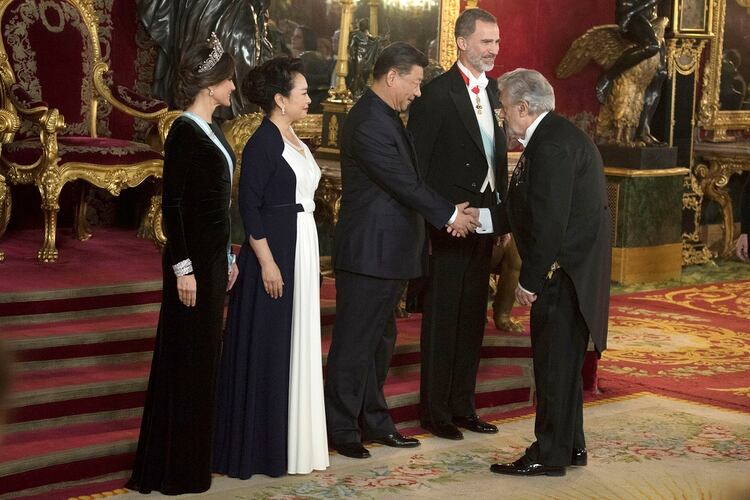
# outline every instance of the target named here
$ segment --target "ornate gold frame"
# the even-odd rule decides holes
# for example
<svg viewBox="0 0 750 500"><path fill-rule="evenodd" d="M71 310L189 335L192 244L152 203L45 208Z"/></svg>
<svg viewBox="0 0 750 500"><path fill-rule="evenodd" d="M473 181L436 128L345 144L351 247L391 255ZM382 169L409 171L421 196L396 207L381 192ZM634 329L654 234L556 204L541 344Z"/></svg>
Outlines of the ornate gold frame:
<svg viewBox="0 0 750 500"><path fill-rule="evenodd" d="M706 24L704 29L690 28L682 28L682 8L686 0L673 0L673 18L671 23L674 35L680 37L703 38L711 38L713 35L712 31L712 26L714 10L714 0L703 0L706 2L704 11Z"/></svg>
<svg viewBox="0 0 750 500"><path fill-rule="evenodd" d="M715 36L710 45L710 50L705 70L703 82L703 91L700 103L698 117L700 126L709 132L708 140L718 142L734 140L732 136L728 134L728 130L735 130L750 127L750 111L726 111L720 110L719 96L721 72L721 62L723 49L727 0L712 0L714 8L712 30Z"/></svg>
<svg viewBox="0 0 750 500"><path fill-rule="evenodd" d="M63 184L80 179L118 195L123 188L136 186L149 177L161 178L162 172L162 160L151 160L134 164L104 166L70 162L60 165L57 135L66 129L65 119L57 109L44 106L28 109L10 99L7 90L17 82L8 57L4 42L0 37L0 78L3 89L2 108L15 116L31 121L38 132L43 154L30 165L17 164L3 159L0 163L0 173L4 174L8 182L16 184L35 184L40 191L45 221L44 243L38 253L38 259L43 262L55 262L59 254L55 244L57 225L58 200ZM102 58L98 32L98 19L93 0L65 0L77 10L91 39L91 77L93 89L90 104L90 137L97 137L97 110L100 98L128 115L156 123L163 137L168 127L165 121L169 116L166 108L146 114L125 104L112 95L104 78L109 69ZM76 208L74 235L81 241L90 237L85 217L85 191L81 189L81 197ZM4 17L5 11L14 0L0 0L0 20Z"/></svg>

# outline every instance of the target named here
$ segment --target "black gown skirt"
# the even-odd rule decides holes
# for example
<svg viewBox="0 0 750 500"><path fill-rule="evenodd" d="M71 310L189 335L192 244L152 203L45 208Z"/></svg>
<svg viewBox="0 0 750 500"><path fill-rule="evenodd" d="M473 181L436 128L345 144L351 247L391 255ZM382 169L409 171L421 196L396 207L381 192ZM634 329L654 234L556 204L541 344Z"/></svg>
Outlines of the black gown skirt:
<svg viewBox="0 0 750 500"><path fill-rule="evenodd" d="M220 350L228 273L227 245L229 237L229 205L231 182L225 157L198 127L184 118L179 118L173 126L165 150L163 209L165 230L168 240L163 259L163 295L154 352L136 457L132 475L125 487L145 493L156 490L166 494L198 493L209 489L211 482L212 440L215 409L216 373ZM196 305L188 308L179 301L172 265L187 257L192 261L197 286Z"/></svg>
<svg viewBox="0 0 750 500"><path fill-rule="evenodd" d="M248 243L244 244L238 258L239 276L232 291L227 316L227 323L219 372L215 437L214 471L244 480L256 474L278 477L287 473L287 449L289 382L295 254L298 209L295 203L296 176L282 156L283 141L277 127L265 118L243 151L243 170L239 183L239 206L246 232L256 239L265 238L284 281L282 298L273 299L265 291L258 259Z"/></svg>

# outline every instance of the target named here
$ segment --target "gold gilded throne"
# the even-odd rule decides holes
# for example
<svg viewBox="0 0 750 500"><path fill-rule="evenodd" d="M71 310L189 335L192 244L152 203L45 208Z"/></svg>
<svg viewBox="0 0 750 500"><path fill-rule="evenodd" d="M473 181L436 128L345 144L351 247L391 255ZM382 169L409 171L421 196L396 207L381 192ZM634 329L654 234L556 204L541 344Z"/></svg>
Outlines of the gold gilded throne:
<svg viewBox="0 0 750 500"><path fill-rule="evenodd" d="M0 163L0 177L4 176L9 184L33 184L39 189L44 217L44 241L37 258L43 262L55 262L58 257L55 240L60 193L65 184L78 180L73 232L78 240L87 240L91 236L86 220L86 192L90 183L117 196L123 188L136 186L149 177L160 178L162 174L162 154L147 145L124 138L98 137L98 129L108 136L107 112L118 110L132 117L156 123L161 133L167 113L167 104L143 97L117 82L102 55L99 37L99 20L92 0L0 0L0 75L6 98L2 104L4 109L20 118L20 127L13 140L4 146ZM0 219L0 235L8 221Z"/></svg>
<svg viewBox="0 0 750 500"><path fill-rule="evenodd" d="M1 173L0 175L0 238L2 237L9 221L12 200L10 194L5 178ZM3 109L0 109L0 147L5 143L11 141L13 136L19 125L19 121L17 116ZM4 253L0 249L0 262L4 261L5 257Z"/></svg>

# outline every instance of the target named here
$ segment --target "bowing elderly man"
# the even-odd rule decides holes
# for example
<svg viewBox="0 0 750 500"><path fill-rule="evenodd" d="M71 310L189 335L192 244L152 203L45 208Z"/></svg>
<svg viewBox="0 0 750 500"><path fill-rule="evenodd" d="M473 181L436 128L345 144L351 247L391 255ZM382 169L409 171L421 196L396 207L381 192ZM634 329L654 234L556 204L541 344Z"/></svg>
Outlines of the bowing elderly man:
<svg viewBox="0 0 750 500"><path fill-rule="evenodd" d="M530 321L537 403L534 429L536 438L524 455L512 463L491 465L492 472L503 474L564 476L567 466L583 466L588 463L583 426L582 365L590 337L600 354L606 347L611 259L610 236L610 218L601 155L591 139L571 122L554 112L555 101L553 88L540 72L520 68L505 74L498 81L502 116L511 135L519 140L524 150L510 181L506 203L507 228L511 229L523 262L515 297L521 305L531 305Z"/></svg>

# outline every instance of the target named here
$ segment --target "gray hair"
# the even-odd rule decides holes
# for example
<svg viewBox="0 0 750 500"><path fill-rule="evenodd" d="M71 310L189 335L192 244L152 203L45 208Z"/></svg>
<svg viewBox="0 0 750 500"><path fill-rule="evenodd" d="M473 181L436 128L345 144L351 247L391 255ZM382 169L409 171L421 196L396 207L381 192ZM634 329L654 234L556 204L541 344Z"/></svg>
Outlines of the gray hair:
<svg viewBox="0 0 750 500"><path fill-rule="evenodd" d="M455 38L459 37L466 38L473 34L476 28L476 22L481 21L494 24L498 23L496 17L489 12L480 8L471 8L463 11L457 18L454 30Z"/></svg>
<svg viewBox="0 0 750 500"><path fill-rule="evenodd" d="M555 100L554 91L551 85L545 77L537 71L523 68L518 68L502 75L497 81L500 92L506 91L510 101L504 105L516 104L522 101L527 101L529 108L529 112L533 115L538 115L547 111L552 111L555 107Z"/></svg>

